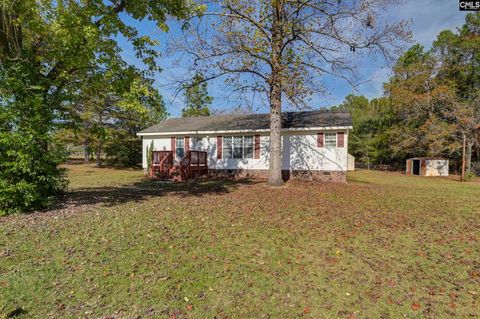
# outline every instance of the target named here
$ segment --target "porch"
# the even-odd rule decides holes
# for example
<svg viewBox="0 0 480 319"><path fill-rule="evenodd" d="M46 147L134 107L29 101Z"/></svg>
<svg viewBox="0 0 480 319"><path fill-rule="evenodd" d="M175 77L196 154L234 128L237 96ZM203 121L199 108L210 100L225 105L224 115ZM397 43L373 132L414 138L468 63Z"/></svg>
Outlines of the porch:
<svg viewBox="0 0 480 319"><path fill-rule="evenodd" d="M174 163L174 151L152 151L152 162L149 171L149 177L177 181L185 181L191 179L197 178L208 173L207 152L192 150L188 150L183 158L178 163Z"/></svg>

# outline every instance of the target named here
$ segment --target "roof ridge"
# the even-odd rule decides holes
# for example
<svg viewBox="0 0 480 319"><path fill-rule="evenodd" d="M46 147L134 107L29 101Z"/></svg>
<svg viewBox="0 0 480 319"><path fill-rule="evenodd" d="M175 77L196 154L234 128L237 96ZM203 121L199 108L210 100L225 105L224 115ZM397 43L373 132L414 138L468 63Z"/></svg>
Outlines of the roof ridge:
<svg viewBox="0 0 480 319"><path fill-rule="evenodd" d="M176 119L192 119L212 117L222 117L249 116L266 116L271 114L269 113L240 113L238 114L220 114L204 116L179 117L173 117L165 119L165 120ZM290 113L290 114L295 113L322 112L329 113L342 113L349 114L349 112L347 111L335 110L322 108L322 109L305 110L293 111L285 111L281 112L281 114Z"/></svg>

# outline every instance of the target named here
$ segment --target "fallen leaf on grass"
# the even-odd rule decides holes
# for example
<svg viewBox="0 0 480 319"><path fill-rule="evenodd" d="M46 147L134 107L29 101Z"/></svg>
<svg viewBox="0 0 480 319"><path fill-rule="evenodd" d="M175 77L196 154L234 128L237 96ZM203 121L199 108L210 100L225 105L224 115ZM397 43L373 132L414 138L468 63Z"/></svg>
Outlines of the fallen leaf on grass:
<svg viewBox="0 0 480 319"><path fill-rule="evenodd" d="M422 306L418 303L413 303L411 306L412 310L416 311L420 309L421 307Z"/></svg>

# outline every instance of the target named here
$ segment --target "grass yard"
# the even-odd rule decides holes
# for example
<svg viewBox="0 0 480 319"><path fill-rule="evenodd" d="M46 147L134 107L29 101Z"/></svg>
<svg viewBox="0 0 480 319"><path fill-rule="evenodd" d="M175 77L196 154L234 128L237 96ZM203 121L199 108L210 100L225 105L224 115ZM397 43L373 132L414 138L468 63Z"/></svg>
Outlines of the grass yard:
<svg viewBox="0 0 480 319"><path fill-rule="evenodd" d="M83 165L71 165L69 169L70 191L55 210L27 215L8 216L0 219L0 316L23 318L332 318L480 318L480 182L461 183L450 179L410 177L396 173L359 171L349 174L349 185L291 182L283 188L273 189L258 181L206 181L173 184L143 180L141 171L131 170L98 169Z"/></svg>

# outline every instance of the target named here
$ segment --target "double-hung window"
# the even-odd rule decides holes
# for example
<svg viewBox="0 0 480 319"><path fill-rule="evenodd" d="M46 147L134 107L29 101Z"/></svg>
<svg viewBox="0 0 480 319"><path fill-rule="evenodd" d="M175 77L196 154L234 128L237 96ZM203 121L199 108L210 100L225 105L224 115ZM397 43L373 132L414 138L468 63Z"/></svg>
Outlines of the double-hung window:
<svg viewBox="0 0 480 319"><path fill-rule="evenodd" d="M241 136L234 136L233 139L233 158L239 159L243 158L243 137Z"/></svg>
<svg viewBox="0 0 480 319"><path fill-rule="evenodd" d="M337 133L325 133L325 143L324 141L325 147L329 148L333 148L337 147Z"/></svg>
<svg viewBox="0 0 480 319"><path fill-rule="evenodd" d="M229 136L231 137L223 137L223 158L233 158L233 152L232 148L233 144L233 137Z"/></svg>
<svg viewBox="0 0 480 319"><path fill-rule="evenodd" d="M254 147L253 142L253 136L227 136L223 138L223 158L231 158L238 159L249 158L253 158L253 151Z"/></svg>
<svg viewBox="0 0 480 319"><path fill-rule="evenodd" d="M176 140L176 145L175 149L176 153L176 157L183 158L185 154L185 149L184 138L182 137L177 137Z"/></svg>
<svg viewBox="0 0 480 319"><path fill-rule="evenodd" d="M194 150L198 150L199 151L203 150L203 141L202 137L193 137L192 145Z"/></svg>
<svg viewBox="0 0 480 319"><path fill-rule="evenodd" d="M243 144L244 148L243 150L244 158L253 158L254 150L254 143L253 136L244 136L243 139Z"/></svg>

